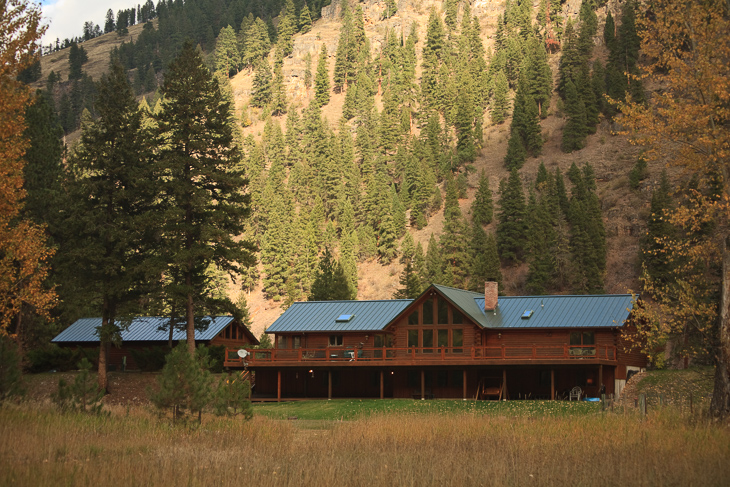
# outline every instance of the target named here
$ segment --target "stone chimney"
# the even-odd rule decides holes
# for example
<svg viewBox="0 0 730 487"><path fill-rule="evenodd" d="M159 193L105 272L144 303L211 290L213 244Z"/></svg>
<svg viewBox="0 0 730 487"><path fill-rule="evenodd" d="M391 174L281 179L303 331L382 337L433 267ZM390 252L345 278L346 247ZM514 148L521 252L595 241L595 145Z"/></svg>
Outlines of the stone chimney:
<svg viewBox="0 0 730 487"><path fill-rule="evenodd" d="M485 311L492 311L496 309L498 304L498 282L494 281L485 281Z"/></svg>

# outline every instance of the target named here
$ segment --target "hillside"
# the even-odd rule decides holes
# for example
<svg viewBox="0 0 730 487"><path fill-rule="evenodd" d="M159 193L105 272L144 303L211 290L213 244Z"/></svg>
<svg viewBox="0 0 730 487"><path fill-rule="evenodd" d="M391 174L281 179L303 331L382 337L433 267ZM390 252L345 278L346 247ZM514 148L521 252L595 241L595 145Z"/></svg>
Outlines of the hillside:
<svg viewBox="0 0 730 487"><path fill-rule="evenodd" d="M651 191L658 183L660 167L649 167L649 177L643 181L638 191L630 189L627 176L640 151L628 143L625 137L613 134L618 128L602 117L595 134L587 136L585 148L566 154L560 148L562 133L566 120L558 94L553 90L549 115L540 122L544 142L540 156L528 158L519 172L525 189L535 181L538 168L542 162L551 173L557 168L565 175L573 163L580 166L589 161L595 172L607 241L606 270L603 287L607 293L622 293L638 289L638 246L640 236L644 233ZM335 0L322 10L322 18L316 21L309 32L293 36L293 53L284 59L282 70L287 100L298 112L308 106L314 96L313 90L304 86L305 57L310 53L313 67L317 65L321 45L326 44L329 55L330 80L334 74L335 54L342 25L341 0ZM374 57L381 51L389 28L406 35L414 24L418 35L416 79L420 79L422 57L431 7L441 11L443 3L432 0L399 0L397 13L389 19L380 19L386 3L372 0L361 3L365 31ZM468 173L467 197L459 200L462 214L470 221L469 213L481 170L490 177L490 187L497 202L500 181L509 175L504 162L510 130L510 118L497 126L486 122L483 129L483 145L472 165L474 170ZM403 266L397 259L383 266L376 258L358 262L358 299L388 299L396 291ZM112 48L139 35L143 25L130 27L128 38L119 38L115 32L83 43L90 59L83 69L96 80L104 71ZM253 331L257 336L280 315L282 303L266 298L261 279L247 297L253 321ZM471 6L471 14L478 18L483 45L489 53L494 48L498 17L505 11L503 1L477 0ZM247 67L232 77L231 81L238 118L249 102L255 72ZM526 293L527 264L502 266L505 294L512 295ZM408 230L425 248L432 234L441 236L444 225L444 206L430 216L426 227L419 229L408 226ZM601 34L608 9L616 16L622 4L613 0L597 10L599 35L594 36L594 57L605 60L607 55ZM346 94L334 92L321 113L336 133ZM44 78L53 69L64 79L68 76L67 52L61 51L41 58ZM252 125L242 128L244 134L260 141L268 118L252 108ZM569 0L563 6L563 14L574 19L578 16L581 1ZM548 60L556 84L560 52L549 54ZM240 292L239 287L229 283L228 294L235 301ZM288 118L285 114L271 119L283 129ZM382 92L375 94L375 106L380 111L383 106ZM494 232L497 223L493 221L486 230ZM531 12L534 19L538 5L536 1ZM438 184L445 195L445 183ZM265 274L259 263L259 275ZM72 133L68 141L76 139Z"/></svg>
<svg viewBox="0 0 730 487"><path fill-rule="evenodd" d="M528 159L520 172L524 183L534 182L539 164L543 162L550 172L558 167L565 174L571 165L590 162L595 170L608 241L608 254L605 290L609 293L624 293L639 289L638 274L638 239L644 231L651 191L658 183L659 168L650 168L651 177L644 181L639 192L630 189L627 176L639 153L623 136L615 135L616 128L603 119L595 135L589 136L585 149L568 154L561 152L560 141L565 120L562 113L555 112L559 97L553 92L551 115L540 123L546 140L540 157ZM324 9L322 19L315 24L309 33L295 36L294 55L284 60L283 70L289 98L296 104L306 106L314 96L313 92L305 90L303 80L304 58L308 52L312 57L312 65L316 67L321 43L327 44L331 76L334 69L334 56L341 23L338 15L339 1L335 0L331 6ZM467 216L475 193L479 172L483 170L489 175L492 193L498 195L499 181L509 175L503 164L509 133L509 120L499 125L487 126L484 131L484 146L474 164L476 170L470 174L468 198L460 200L461 212ZM375 260L358 265L358 299L389 299L399 287L398 280L404 266L396 262L383 266ZM366 32L373 46L377 46L386 28L395 28L407 32L414 22L418 27L419 39L425 39L429 9L433 6L440 9L441 1L403 2L399 3L398 13L389 20L366 22ZM279 304L264 298L260 284L248 300L254 320L254 332L259 333L282 313ZM497 16L503 7L502 1L476 1L472 7L473 14L479 16L484 44L488 47L493 43ZM506 295L524 294L527 266L503 268ZM239 111L248 101L253 77L253 71L242 71L231 80ZM439 236L443 229L443 208L430 218L426 227L420 230L408 227L415 240L425 247L432 233ZM334 94L322 113L336 131L345 98L344 94ZM366 17L378 18L382 2L364 2L363 9ZM265 121L254 119L254 123L243 130L246 135L261 136ZM551 68L557 78L558 53L550 56ZM567 2L566 10L576 15L580 2ZM599 22L605 21L606 9L598 9ZM376 105L382 107L382 94L377 94ZM286 115L277 118L283 128L286 123ZM607 55L599 44L598 57ZM617 2L609 2L609 6L617 8ZM420 59L421 42L416 48ZM497 223L492 223L489 227L493 231Z"/></svg>

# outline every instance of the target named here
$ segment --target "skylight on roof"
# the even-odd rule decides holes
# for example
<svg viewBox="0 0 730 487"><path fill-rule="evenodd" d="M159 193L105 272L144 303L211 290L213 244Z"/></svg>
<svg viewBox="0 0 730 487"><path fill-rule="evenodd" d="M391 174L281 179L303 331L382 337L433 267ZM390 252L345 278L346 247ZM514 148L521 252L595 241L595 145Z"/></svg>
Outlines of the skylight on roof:
<svg viewBox="0 0 730 487"><path fill-rule="evenodd" d="M336 322L348 322L352 320L353 317L354 319L354 315L348 314L341 314L336 320Z"/></svg>
<svg viewBox="0 0 730 487"><path fill-rule="evenodd" d="M532 310L525 310L522 315L521 318L524 319L529 319L532 315L534 311Z"/></svg>

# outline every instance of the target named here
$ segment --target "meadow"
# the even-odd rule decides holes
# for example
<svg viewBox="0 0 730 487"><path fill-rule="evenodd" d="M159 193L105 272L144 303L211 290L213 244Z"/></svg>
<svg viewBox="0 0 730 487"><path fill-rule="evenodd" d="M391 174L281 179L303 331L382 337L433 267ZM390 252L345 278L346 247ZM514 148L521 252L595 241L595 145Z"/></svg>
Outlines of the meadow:
<svg viewBox="0 0 730 487"><path fill-rule="evenodd" d="M583 403L537 401L487 402L387 400L383 401L338 400L256 405L254 420L220 419L205 415L202 424L172 425L143 407L111 407L111 415L97 416L58 412L47 405L23 404L0 407L0 485L145 485L254 485L258 486L463 485L726 485L730 472L730 429L708 422L697 415L686 415L673 408L656 409L647 417L624 411L600 412L600 406Z"/></svg>

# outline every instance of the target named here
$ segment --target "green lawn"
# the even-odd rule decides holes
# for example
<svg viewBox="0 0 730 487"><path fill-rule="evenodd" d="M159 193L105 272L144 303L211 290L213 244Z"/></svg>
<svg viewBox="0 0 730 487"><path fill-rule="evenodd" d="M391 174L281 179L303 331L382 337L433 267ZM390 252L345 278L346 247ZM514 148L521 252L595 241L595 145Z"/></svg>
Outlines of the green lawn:
<svg viewBox="0 0 730 487"><path fill-rule="evenodd" d="M257 404L253 406L255 414L274 419L296 418L303 420L353 420L383 413L396 414L436 414L471 413L491 415L550 416L583 415L598 412L602 408L598 403L539 400L535 401L478 401L446 400L378 399L335 399L333 400L314 400Z"/></svg>

